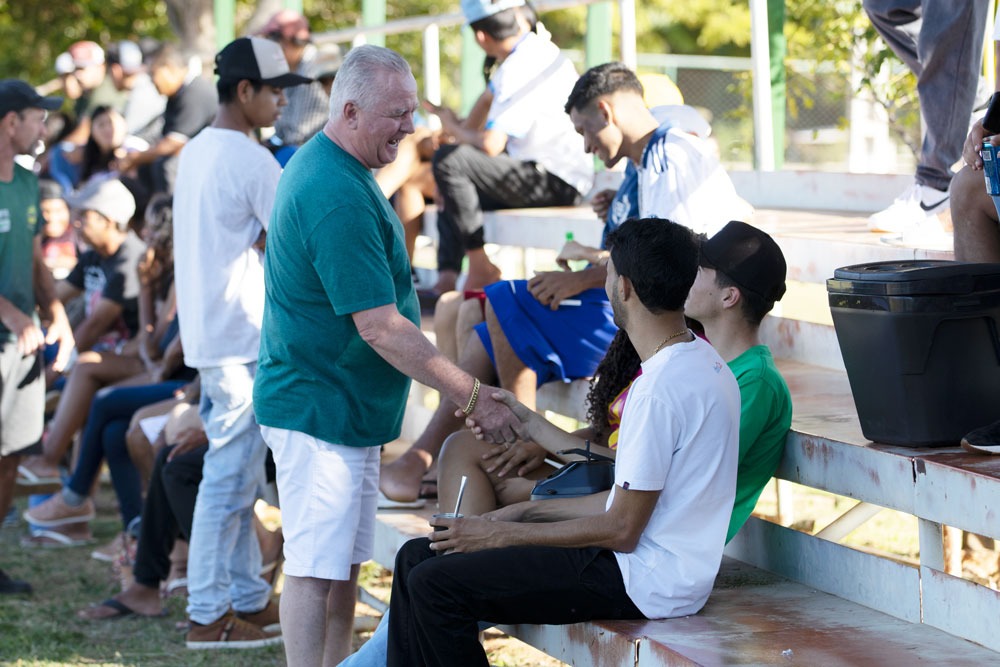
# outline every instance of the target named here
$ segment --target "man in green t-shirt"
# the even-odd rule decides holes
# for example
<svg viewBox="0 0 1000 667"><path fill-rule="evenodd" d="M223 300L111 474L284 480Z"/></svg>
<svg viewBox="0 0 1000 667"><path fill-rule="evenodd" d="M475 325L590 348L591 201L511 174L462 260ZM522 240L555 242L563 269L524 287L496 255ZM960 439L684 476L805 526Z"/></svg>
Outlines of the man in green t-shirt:
<svg viewBox="0 0 1000 667"><path fill-rule="evenodd" d="M280 179L270 223L265 256L265 308L253 402L264 437L274 456L282 513L286 578L280 614L289 665L336 664L350 652L359 565L371 557L378 490L379 446L399 436L410 378L435 388L473 420L491 442L514 442L519 421L505 405L479 397L492 390L449 362L420 332L418 307L400 222L370 172L395 160L400 140L413 131L413 113L418 105L416 84L407 62L389 49L368 45L351 49L339 70L331 92L331 116L325 128L295 152Z"/></svg>
<svg viewBox="0 0 1000 667"><path fill-rule="evenodd" d="M45 133L44 122L48 111L59 108L62 99L41 97L28 83L14 79L0 80L0 520L6 516L10 506L19 462L26 449L39 442L42 434L44 403L44 380L40 351L45 344L59 342L61 347L54 365L59 369L64 367L74 344L73 334L62 305L56 295L53 279L45 265L41 246L38 183L32 172L15 163L16 156L33 152ZM0 594L30 592L27 582L12 580L0 569ZM40 306L45 317L51 320L47 334L43 334L34 308Z"/></svg>
<svg viewBox="0 0 1000 667"><path fill-rule="evenodd" d="M741 412L736 497L726 542L733 538L754 509L757 499L779 464L792 414L791 396L768 348L759 340L759 326L764 317L785 292L786 263L780 248L768 234L744 222L730 222L723 229L702 243L699 272L685 305L685 314L701 323L708 339L727 363L737 379L741 397Z"/></svg>

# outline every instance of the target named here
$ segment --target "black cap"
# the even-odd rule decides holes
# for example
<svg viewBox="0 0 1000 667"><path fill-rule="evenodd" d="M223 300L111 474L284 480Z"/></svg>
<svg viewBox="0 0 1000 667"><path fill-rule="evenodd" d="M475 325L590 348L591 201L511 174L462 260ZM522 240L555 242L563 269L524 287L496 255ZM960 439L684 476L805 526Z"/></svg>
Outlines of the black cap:
<svg viewBox="0 0 1000 667"><path fill-rule="evenodd" d="M731 221L712 237L702 241L700 265L722 272L741 288L749 291L770 302L779 301L785 292L786 262L782 252L772 237L763 231L744 222Z"/></svg>
<svg viewBox="0 0 1000 667"><path fill-rule="evenodd" d="M5 79L0 82L0 117L12 111L21 111L28 108L38 108L51 111L61 108L63 99L60 97L44 97L38 94L34 88L24 81L17 79Z"/></svg>
<svg viewBox="0 0 1000 667"><path fill-rule="evenodd" d="M39 200L42 201L56 199L65 199L65 196L63 188L58 182L48 179L39 179Z"/></svg>
<svg viewBox="0 0 1000 667"><path fill-rule="evenodd" d="M273 41L257 37L242 37L231 42L215 56L216 74L225 79L245 79L264 82L264 84L283 88L308 83L313 80L291 72L280 45Z"/></svg>

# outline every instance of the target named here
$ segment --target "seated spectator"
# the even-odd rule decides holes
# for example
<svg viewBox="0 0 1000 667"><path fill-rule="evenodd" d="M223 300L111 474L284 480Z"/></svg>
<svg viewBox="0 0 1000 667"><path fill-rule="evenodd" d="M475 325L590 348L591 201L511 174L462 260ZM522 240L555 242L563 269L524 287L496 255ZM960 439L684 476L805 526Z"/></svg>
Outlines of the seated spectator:
<svg viewBox="0 0 1000 667"><path fill-rule="evenodd" d="M90 119L97 106L109 106L120 111L125 107L126 95L117 89L108 73L106 54L101 46L95 42L83 40L73 43L66 52L67 59L61 55L57 60L57 72L61 75L66 95L69 99L74 100L74 113L79 124L65 139L73 145L83 145L90 133Z"/></svg>
<svg viewBox="0 0 1000 667"><path fill-rule="evenodd" d="M79 146L71 146L65 141L55 148L50 161L50 171L63 183L69 183L72 189L84 188L91 179L116 176L117 161L131 150L136 150L137 142L128 140L127 129L123 116L114 108L106 106L97 106L90 117L91 132L85 144Z"/></svg>
<svg viewBox="0 0 1000 667"><path fill-rule="evenodd" d="M57 279L63 279L76 264L80 249L80 244L75 230L70 223L70 209L64 197L64 191L57 182L50 180L40 180L39 187L40 211L45 224L42 231L42 248L45 264Z"/></svg>
<svg viewBox="0 0 1000 667"><path fill-rule="evenodd" d="M78 617L89 620L103 620L132 615L144 617L159 617L165 614L160 586L171 576L172 565L171 554L176 545L190 540L194 508L201 479L204 458L208 448L208 440L194 404L187 403L187 410L173 414L166 430L176 430L176 434L168 440L169 444L157 453L148 491L142 510L142 518L133 569L133 582L111 598L78 611ZM237 614L238 620L256 625L267 633L279 628L277 605L269 604L262 612ZM262 536L262 551L272 578L277 574L277 561L280 557L281 537L279 532ZM257 521L259 535L266 532Z"/></svg>
<svg viewBox="0 0 1000 667"><path fill-rule="evenodd" d="M109 45L106 52L109 73L116 89L128 95L122 112L129 135L141 139L147 143L161 135L161 126L167 100L155 87L145 67L143 54L138 44L127 39Z"/></svg>
<svg viewBox="0 0 1000 667"><path fill-rule="evenodd" d="M426 663L455 665L486 664L485 655L478 639L478 619L504 623L572 623L595 619L652 619L694 614L706 603L719 567L733 503L738 454L739 392L735 378L715 351L686 328L682 304L697 274L697 239L691 230L667 221L648 219L626 222L610 236L607 288L617 321L625 328L643 364L643 373L632 386L621 424L614 486L606 498L550 500L542 503L519 503L481 517L434 520L435 534L406 543L397 554L391 598L387 665L393 666ZM557 450L574 444L577 438L555 427L502 392L491 396L514 407L528 438Z"/></svg>
<svg viewBox="0 0 1000 667"><path fill-rule="evenodd" d="M438 221L440 240L438 255L439 280L435 288L439 294L454 289L464 256L470 261L466 289L481 288L499 278L501 273L485 254L481 212L491 209L571 205L577 203L592 184L592 166L566 116L559 111L578 76L571 62L546 38L531 32L520 0L495 4L485 0L462 2L463 12L484 52L500 62L481 101L489 103L484 124L463 122L449 108L429 107L441 119L444 131L457 142L440 147L434 157L434 176L443 202Z"/></svg>
<svg viewBox="0 0 1000 667"><path fill-rule="evenodd" d="M56 286L64 303L82 293L85 301L85 319L75 328L77 359L75 367L69 370L69 379L43 445L44 454L24 460L19 483L30 485L50 482L58 478L58 463L72 442L73 435L83 424L95 392L103 386L142 372L145 366L137 353L124 354L126 343L139 329L139 299L141 284L138 270L145 253L145 244L127 227L134 212L134 198L119 180L107 180L96 183L75 201L74 224L83 237L94 249L83 254L76 266L66 279ZM171 316L161 323L161 338L166 335Z"/></svg>
<svg viewBox="0 0 1000 667"><path fill-rule="evenodd" d="M98 392L90 406L80 443L79 453L71 476L60 492L24 512L27 523L42 528L21 543L26 546L44 546L67 543L66 537L77 543L90 542L89 522L95 518L95 506L90 496L103 464L107 463L119 507L125 543L138 538L138 520L142 505L141 482L138 470L129 457L125 437L132 415L141 407L168 398L186 385L179 379L149 385L109 387ZM122 540L116 540L110 547L96 552L98 560L110 560L110 555L116 552ZM61 535L53 529L73 527Z"/></svg>
<svg viewBox="0 0 1000 667"><path fill-rule="evenodd" d="M218 106L218 97L212 83L189 68L186 60L177 47L171 44L164 44L150 56L150 76L158 92L167 98L161 134L151 140L151 146L146 150L127 154L117 161L116 168L122 174L139 167L146 186L154 192L171 193L176 176L177 158L182 147L193 137L212 122Z"/></svg>
<svg viewBox="0 0 1000 667"><path fill-rule="evenodd" d="M311 82L305 85L290 87L285 92L288 104L274 125L275 136L282 146L300 146L322 129L329 117L329 95L319 83ZM292 73L309 78L315 78L311 71L319 55L318 49L311 42L311 35L308 22L304 16L290 9L282 9L272 16L258 34L279 44Z"/></svg>

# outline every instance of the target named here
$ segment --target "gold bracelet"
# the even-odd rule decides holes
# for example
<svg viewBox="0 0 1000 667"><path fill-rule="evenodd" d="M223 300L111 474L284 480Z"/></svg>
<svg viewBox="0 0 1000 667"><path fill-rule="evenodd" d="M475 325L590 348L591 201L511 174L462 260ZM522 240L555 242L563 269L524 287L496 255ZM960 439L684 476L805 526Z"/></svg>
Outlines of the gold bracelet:
<svg viewBox="0 0 1000 667"><path fill-rule="evenodd" d="M480 388L480 382L478 378L474 378L474 384L471 396L466 407L461 411L468 417L473 411L477 402Z"/></svg>

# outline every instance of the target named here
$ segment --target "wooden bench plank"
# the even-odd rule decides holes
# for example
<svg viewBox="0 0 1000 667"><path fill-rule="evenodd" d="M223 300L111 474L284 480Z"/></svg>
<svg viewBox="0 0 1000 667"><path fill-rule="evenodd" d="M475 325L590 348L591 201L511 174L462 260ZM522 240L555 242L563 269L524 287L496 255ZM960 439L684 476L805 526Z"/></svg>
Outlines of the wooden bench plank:
<svg viewBox="0 0 1000 667"><path fill-rule="evenodd" d="M726 554L741 561L805 584L817 589L913 623L919 623L921 619L920 578L918 569L781 526L752 516L726 548Z"/></svg>

